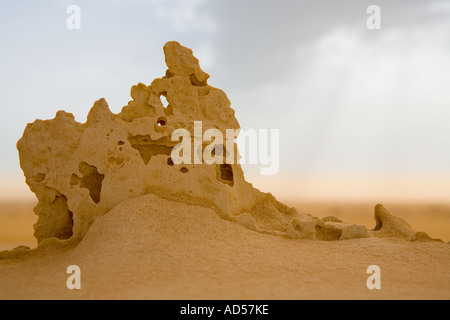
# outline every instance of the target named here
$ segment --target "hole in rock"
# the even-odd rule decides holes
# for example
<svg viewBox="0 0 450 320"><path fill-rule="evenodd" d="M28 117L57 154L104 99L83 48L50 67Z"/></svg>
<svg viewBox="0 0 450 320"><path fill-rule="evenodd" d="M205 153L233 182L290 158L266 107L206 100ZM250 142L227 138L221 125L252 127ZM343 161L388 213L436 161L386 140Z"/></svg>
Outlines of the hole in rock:
<svg viewBox="0 0 450 320"><path fill-rule="evenodd" d="M161 103L162 103L164 108L167 108L169 104L169 103L166 97L166 93L162 93L160 96Z"/></svg>
<svg viewBox="0 0 450 320"><path fill-rule="evenodd" d="M38 173L37 175L33 176L33 180L36 182L43 182L41 181L45 180L46 175L43 173Z"/></svg>
<svg viewBox="0 0 450 320"><path fill-rule="evenodd" d="M170 140L168 138L164 137L160 139L156 140L151 139L150 135L143 136L139 135L135 136L131 136L127 138L133 148L139 151L139 153L144 163L144 164L148 164L152 156L161 155L165 155L170 156L173 148L170 144Z"/></svg>
<svg viewBox="0 0 450 320"><path fill-rule="evenodd" d="M124 142L122 141L118 141L118 145L124 145Z"/></svg>
<svg viewBox="0 0 450 320"><path fill-rule="evenodd" d="M37 222L35 225L35 230L34 234L38 241L39 242L45 239L55 237L61 240L71 239L73 232L73 227L74 223L73 218L73 214L69 209L67 203L67 199L64 195L60 194L50 203L48 202L39 202L35 210L39 217Z"/></svg>
<svg viewBox="0 0 450 320"><path fill-rule="evenodd" d="M157 125L161 127L161 126L165 126L166 124L166 119L162 117L157 120Z"/></svg>
<svg viewBox="0 0 450 320"><path fill-rule="evenodd" d="M169 166L173 166L174 164L173 160L171 160L173 159L169 157L167 160L167 163Z"/></svg>
<svg viewBox="0 0 450 320"><path fill-rule="evenodd" d="M217 180L221 182L229 185L232 186L234 185L234 180L233 171L231 165L227 164L219 164L221 165L217 165L217 177L216 175Z"/></svg>
<svg viewBox="0 0 450 320"><path fill-rule="evenodd" d="M188 173L189 171L186 167L182 167L180 170L180 172L184 173Z"/></svg>
<svg viewBox="0 0 450 320"><path fill-rule="evenodd" d="M104 180L104 175L99 173L98 172L96 167L88 164L85 162L81 162L79 165L79 170L83 177L81 178L74 174L72 175L70 186L78 185L82 188L88 189L91 199L96 203L100 203L100 197L103 178Z"/></svg>

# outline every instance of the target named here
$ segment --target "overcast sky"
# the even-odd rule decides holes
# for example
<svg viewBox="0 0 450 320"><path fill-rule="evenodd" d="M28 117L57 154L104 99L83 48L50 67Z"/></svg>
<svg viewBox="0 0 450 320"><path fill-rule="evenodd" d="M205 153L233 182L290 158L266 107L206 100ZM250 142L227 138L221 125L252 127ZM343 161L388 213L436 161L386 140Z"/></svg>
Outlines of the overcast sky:
<svg viewBox="0 0 450 320"><path fill-rule="evenodd" d="M57 110L64 109L74 114L77 120L83 122L94 101L104 96L115 114L130 100L129 88L139 82L150 84L153 79L164 75L165 69L162 47L166 41L175 40L193 49L203 69L211 75L209 83L227 92L242 128L280 128L280 173L274 176L260 177L257 168L245 166L246 176L257 186L282 198L314 199L318 198L341 199L345 198L450 201L450 1L410 0L381 1L349 0L306 1L226 0L215 1L197 0L132 0L62 1L0 0L0 103L2 114L0 118L0 199L6 199L27 193L15 145L29 121L53 118ZM381 30L370 30L366 28L367 6L375 4L381 8ZM68 30L66 25L68 5L78 5L81 10L81 30Z"/></svg>

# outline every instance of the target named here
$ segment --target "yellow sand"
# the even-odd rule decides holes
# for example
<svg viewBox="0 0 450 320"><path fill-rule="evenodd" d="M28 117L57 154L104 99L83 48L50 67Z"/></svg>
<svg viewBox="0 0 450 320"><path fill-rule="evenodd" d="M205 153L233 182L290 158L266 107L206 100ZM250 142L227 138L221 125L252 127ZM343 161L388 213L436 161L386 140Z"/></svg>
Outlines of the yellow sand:
<svg viewBox="0 0 450 320"><path fill-rule="evenodd" d="M166 200L150 195L145 195L137 198L126 200L105 215L96 220L80 244L72 249L41 249L31 255L13 261L0 259L0 299L48 298L65 299L95 298L184 299L305 299L323 298L344 299L350 298L361 299L410 299L415 298L450 299L450 245L441 243L424 243L387 239L370 238L331 242L308 240L295 240L257 233L231 222L221 219L213 210ZM82 290L72 292L66 288L66 267L73 264L80 265L82 273ZM373 264L380 266L382 289L377 291L368 290L366 286L366 268Z"/></svg>
<svg viewBox="0 0 450 320"><path fill-rule="evenodd" d="M20 245L24 245L32 247L36 246L37 242L33 235L33 225L37 222L37 217L33 212L33 208L36 204L37 201L17 201L13 202L4 202L0 203L0 251L10 249Z"/></svg>

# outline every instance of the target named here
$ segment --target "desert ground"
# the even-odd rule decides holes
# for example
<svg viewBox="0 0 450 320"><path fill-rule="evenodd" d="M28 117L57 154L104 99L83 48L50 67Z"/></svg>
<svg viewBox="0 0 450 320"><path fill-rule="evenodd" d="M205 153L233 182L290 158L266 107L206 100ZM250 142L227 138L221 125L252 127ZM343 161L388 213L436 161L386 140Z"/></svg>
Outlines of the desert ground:
<svg viewBox="0 0 450 320"><path fill-rule="evenodd" d="M23 245L31 247L36 247L37 242L33 235L33 226L37 220L37 216L34 214L33 209L37 202L29 201L15 201L7 202L0 202L0 250L4 250L11 249L20 245Z"/></svg>
<svg viewBox="0 0 450 320"><path fill-rule="evenodd" d="M221 219L213 210L166 200L149 195L133 199L128 199L95 222L83 240L74 248L42 249L23 257L11 260L0 260L0 299L86 299L117 298L158 299L450 299L450 245L446 243L422 243L391 239L368 238L339 241L296 240L254 232L235 223ZM1 235L4 246L34 243L30 233L35 219L31 211L33 204L2 205ZM413 227L427 232L434 237L444 237L449 224L449 206L400 205L389 209L408 220L407 211ZM365 204L298 204L300 209L321 216L334 215L351 222L365 222L372 227L370 206ZM66 288L66 267L74 264L80 266L82 273L82 289L71 291ZM374 264L381 267L381 290L370 290L366 288L367 267ZM426 216L427 223L418 219L421 215ZM363 211L368 217L360 216Z"/></svg>
<svg viewBox="0 0 450 320"><path fill-rule="evenodd" d="M37 221L37 217L33 212L33 208L37 203L32 201L14 202L5 202L0 202L0 251L10 249L22 245L34 247L38 244L33 236L33 224ZM446 242L450 242L450 204L428 203L385 203L385 206L394 214L403 218L416 230L420 230L428 233L431 237L441 239ZM299 211L308 213L321 218L328 216L336 216L346 222L365 225L368 229L372 229L375 225L373 214L373 208L376 203L362 202L306 202L286 201L287 205L294 207Z"/></svg>

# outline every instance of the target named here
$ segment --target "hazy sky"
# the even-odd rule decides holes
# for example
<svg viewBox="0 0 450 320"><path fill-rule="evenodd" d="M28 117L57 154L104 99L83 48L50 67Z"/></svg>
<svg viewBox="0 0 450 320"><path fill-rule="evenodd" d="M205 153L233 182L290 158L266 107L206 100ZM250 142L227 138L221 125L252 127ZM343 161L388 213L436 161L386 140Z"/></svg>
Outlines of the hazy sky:
<svg viewBox="0 0 450 320"><path fill-rule="evenodd" d="M53 118L57 110L63 109L73 113L78 121L85 121L87 113L95 100L104 96L115 114L130 100L129 88L140 81L149 85L154 78L163 76L166 68L162 48L166 41L175 40L193 49L204 70L211 74L210 84L226 91L242 128L280 128L280 171L277 176L259 177L257 168L245 166L246 176L257 186L282 198L315 199L366 199L450 201L450 1L411 0L381 1L352 0L302 1L184 0L10 1L0 0L0 104L2 112L0 123L0 200L30 194L24 182L15 145L29 121ZM375 4L381 7L381 30L370 30L366 28L367 6ZM68 30L66 25L68 5L78 5L81 10L81 30Z"/></svg>

